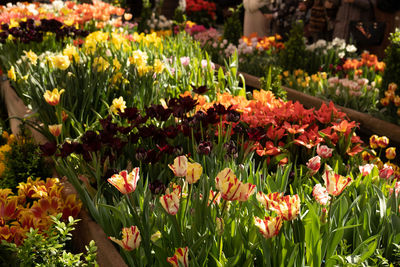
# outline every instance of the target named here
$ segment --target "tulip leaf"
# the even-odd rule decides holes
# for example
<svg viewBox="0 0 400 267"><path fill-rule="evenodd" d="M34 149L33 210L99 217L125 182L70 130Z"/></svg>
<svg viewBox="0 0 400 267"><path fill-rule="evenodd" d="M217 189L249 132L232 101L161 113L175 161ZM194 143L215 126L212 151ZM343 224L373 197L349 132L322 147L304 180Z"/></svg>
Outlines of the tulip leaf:
<svg viewBox="0 0 400 267"><path fill-rule="evenodd" d="M386 210L386 199L381 190L375 185L373 185L374 191L375 191L377 196L378 196L379 202L379 213L381 221L383 220Z"/></svg>

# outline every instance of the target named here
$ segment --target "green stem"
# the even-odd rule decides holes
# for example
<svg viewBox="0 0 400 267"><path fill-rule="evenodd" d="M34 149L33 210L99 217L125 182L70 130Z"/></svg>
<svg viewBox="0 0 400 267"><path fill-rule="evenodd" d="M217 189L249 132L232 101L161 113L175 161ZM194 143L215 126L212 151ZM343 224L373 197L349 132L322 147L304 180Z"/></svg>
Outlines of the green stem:
<svg viewBox="0 0 400 267"><path fill-rule="evenodd" d="M188 208L189 200L191 200L192 190L193 184L190 184L189 188L189 192L188 197L186 201L185 209L184 214L183 223L185 223L185 221L187 213Z"/></svg>
<svg viewBox="0 0 400 267"><path fill-rule="evenodd" d="M222 258L223 244L222 235L220 236L219 245L219 262L223 261L222 260Z"/></svg>

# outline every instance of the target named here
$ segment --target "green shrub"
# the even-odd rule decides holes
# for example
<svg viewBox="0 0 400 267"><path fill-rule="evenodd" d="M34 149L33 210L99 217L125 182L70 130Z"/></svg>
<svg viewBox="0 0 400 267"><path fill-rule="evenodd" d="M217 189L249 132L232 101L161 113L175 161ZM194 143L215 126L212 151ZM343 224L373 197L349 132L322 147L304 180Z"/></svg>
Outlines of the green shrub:
<svg viewBox="0 0 400 267"><path fill-rule="evenodd" d="M280 66L285 70L289 70L292 71L296 69L303 69L306 65L306 48L303 35L303 25L302 21L297 23L293 24L292 28L289 34L289 38L287 42L285 42L285 49L282 50L279 55Z"/></svg>
<svg viewBox="0 0 400 267"><path fill-rule="evenodd" d="M400 76L397 74L400 73L400 29L396 29L396 31L390 34L389 41L390 39L390 43L385 51L385 56L383 60L386 65L383 77L382 88L387 88L389 84L393 82L400 85ZM380 95L383 95L384 90L382 90Z"/></svg>
<svg viewBox="0 0 400 267"><path fill-rule="evenodd" d="M39 147L33 140L27 130L22 130L22 135L17 140L10 144L11 150L4 153L5 161L4 159L5 170L1 175L0 184L0 188L14 188L21 182L25 181L28 176L45 178L51 176L50 170L41 154Z"/></svg>
<svg viewBox="0 0 400 267"><path fill-rule="evenodd" d="M82 253L76 254L66 251L66 242L70 240L72 235L71 232L76 228L72 227L78 222L70 216L67 223L60 221L61 213L55 217L51 216L54 223L50 229L43 234L39 234L37 229L31 228L21 246L17 246L13 243L9 243L3 240L0 246L0 266L22 266L26 267L35 266L59 267L66 266L79 266L83 267L98 266L96 260L97 248L93 240L86 247L86 256Z"/></svg>
<svg viewBox="0 0 400 267"><path fill-rule="evenodd" d="M228 40L228 43L231 43L237 46L242 35L242 24L240 18L240 12L243 6L242 3L235 8L229 8L232 13L226 20L224 24L224 31L223 35L224 39Z"/></svg>

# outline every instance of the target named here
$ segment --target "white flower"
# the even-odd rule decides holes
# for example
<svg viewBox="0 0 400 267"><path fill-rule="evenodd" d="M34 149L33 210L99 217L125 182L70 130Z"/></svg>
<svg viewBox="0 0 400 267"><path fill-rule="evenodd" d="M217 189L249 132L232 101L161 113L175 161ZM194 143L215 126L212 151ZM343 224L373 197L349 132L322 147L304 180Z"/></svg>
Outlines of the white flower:
<svg viewBox="0 0 400 267"><path fill-rule="evenodd" d="M327 43L326 40L321 39L317 41L315 45L316 45L316 48L322 48L326 47Z"/></svg>
<svg viewBox="0 0 400 267"><path fill-rule="evenodd" d="M350 53L353 53L357 51L357 48L353 45L350 44L346 46L346 51Z"/></svg>
<svg viewBox="0 0 400 267"><path fill-rule="evenodd" d="M339 52L338 55L339 58L344 58L345 54L345 52L341 51L343 52Z"/></svg>

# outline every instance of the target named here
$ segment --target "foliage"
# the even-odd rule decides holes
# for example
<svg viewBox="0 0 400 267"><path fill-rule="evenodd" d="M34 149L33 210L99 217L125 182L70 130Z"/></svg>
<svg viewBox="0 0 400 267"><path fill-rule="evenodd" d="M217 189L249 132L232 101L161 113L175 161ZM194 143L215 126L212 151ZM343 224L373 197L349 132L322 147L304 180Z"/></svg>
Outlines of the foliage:
<svg viewBox="0 0 400 267"><path fill-rule="evenodd" d="M31 228L26 237L23 243L19 246L15 244L2 241L1 246L1 251L8 251L0 256L1 262L9 266L24 266L28 267L41 266L53 266L51 267L72 266L88 267L99 266L96 262L97 247L95 245L94 241L91 241L87 247L86 245L86 254L81 253L77 254L74 254L66 250L66 246L72 235L71 232L75 229L74 226L79 220L73 219L73 217L69 217L67 223L61 221L61 214L54 216L50 216L53 223L49 229L42 233L41 233L36 229Z"/></svg>
<svg viewBox="0 0 400 267"><path fill-rule="evenodd" d="M292 28L289 34L289 39L285 43L285 48L279 54L279 63L282 68L286 70L290 70L291 71L295 69L304 69L306 62L307 56L306 49L303 34L303 25L302 21L297 23L293 24Z"/></svg>
<svg viewBox="0 0 400 267"><path fill-rule="evenodd" d="M286 95L287 93L282 87L280 76L279 76L282 71L279 67L272 65L271 64L266 72L265 72L263 77L261 77L260 81L261 85L261 89L269 91L269 90L278 98L284 100L286 100Z"/></svg>
<svg viewBox="0 0 400 267"><path fill-rule="evenodd" d="M396 31L390 34L389 41L390 39L390 43L385 50L385 54L384 61L386 65L386 70L383 76L382 88L387 88L390 83L400 84L400 79L398 74L400 71L400 29L396 29ZM383 90L380 95L383 96Z"/></svg>
<svg viewBox="0 0 400 267"><path fill-rule="evenodd" d="M231 43L235 45L238 45L239 39L241 38L242 32L242 24L240 18L240 13L243 6L242 4L241 4L234 8L230 8L231 15L226 19L224 23L224 27L223 38L227 40L230 44Z"/></svg>
<svg viewBox="0 0 400 267"><path fill-rule="evenodd" d="M22 126L21 131L22 134L16 138L12 135L9 136L7 132L3 132L4 137L9 140L7 145L0 147L0 165L4 166L0 168L0 188L15 188L18 184L26 179L26 177L47 177L51 175L49 165L40 154L40 150L38 145L34 143L34 141L31 137L29 132Z"/></svg>

